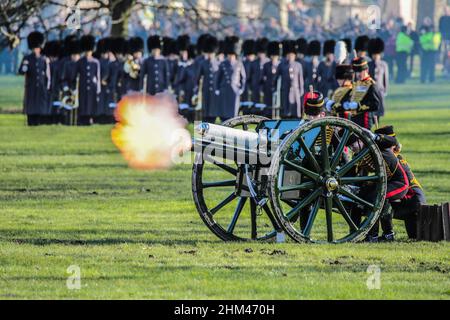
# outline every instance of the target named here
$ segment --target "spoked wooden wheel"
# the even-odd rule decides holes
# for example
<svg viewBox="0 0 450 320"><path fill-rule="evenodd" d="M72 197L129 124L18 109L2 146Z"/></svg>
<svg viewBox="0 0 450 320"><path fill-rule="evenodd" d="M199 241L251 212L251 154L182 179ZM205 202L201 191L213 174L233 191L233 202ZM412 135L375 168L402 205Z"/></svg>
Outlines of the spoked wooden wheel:
<svg viewBox="0 0 450 320"><path fill-rule="evenodd" d="M248 186L245 182L245 172L251 172L254 177L259 175L258 167L241 164L213 156L206 156L196 152L193 168L192 179L192 187L194 200L197 209L202 219L209 229L222 240L229 241L268 240L274 238L279 227L275 227L276 221L270 209L268 201L263 206L258 206L255 199L251 196ZM221 125L243 130L254 130L259 122L268 119L260 116L249 115L235 118L226 121Z"/></svg>
<svg viewBox="0 0 450 320"><path fill-rule="evenodd" d="M298 242L339 243L362 240L378 219L385 199L386 189L386 173L381 152L368 134L355 124L347 120L330 117L308 122L291 133L282 143L273 158L269 174L271 205L276 218L280 225L291 238ZM354 212L359 212L358 217L354 217Z"/></svg>

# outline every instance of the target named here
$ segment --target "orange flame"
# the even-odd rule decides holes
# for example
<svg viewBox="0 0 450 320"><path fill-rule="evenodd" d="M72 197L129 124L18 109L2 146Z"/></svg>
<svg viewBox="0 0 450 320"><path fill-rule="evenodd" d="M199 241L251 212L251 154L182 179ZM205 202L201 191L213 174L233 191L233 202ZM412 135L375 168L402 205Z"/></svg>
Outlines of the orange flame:
<svg viewBox="0 0 450 320"><path fill-rule="evenodd" d="M131 167L144 170L167 169L173 165L177 157L182 153L188 151L191 147L191 138L189 133L185 128L186 122L178 113L176 100L167 94L160 94L156 96L150 96L142 94L134 94L125 96L121 99L115 111L115 116L117 123L112 130L112 140Z"/></svg>

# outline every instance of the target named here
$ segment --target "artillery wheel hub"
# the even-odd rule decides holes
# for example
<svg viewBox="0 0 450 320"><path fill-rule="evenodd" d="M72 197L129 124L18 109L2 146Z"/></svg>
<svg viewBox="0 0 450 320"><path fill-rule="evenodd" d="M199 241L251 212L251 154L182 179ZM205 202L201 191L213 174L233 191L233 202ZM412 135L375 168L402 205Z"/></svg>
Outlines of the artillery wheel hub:
<svg viewBox="0 0 450 320"><path fill-rule="evenodd" d="M328 191L330 192L334 191L338 189L339 185L338 181L333 177L327 179L325 184Z"/></svg>

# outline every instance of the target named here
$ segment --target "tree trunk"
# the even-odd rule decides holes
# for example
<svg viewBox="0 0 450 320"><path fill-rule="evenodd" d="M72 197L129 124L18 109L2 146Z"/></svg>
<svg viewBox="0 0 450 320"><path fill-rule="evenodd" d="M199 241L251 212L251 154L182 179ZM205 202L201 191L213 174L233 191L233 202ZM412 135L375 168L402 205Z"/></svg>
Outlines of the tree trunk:
<svg viewBox="0 0 450 320"><path fill-rule="evenodd" d="M135 4L136 0L122 0L116 1L112 0L110 9L112 21L112 25L111 34L113 36L122 36L126 37L128 34L128 19L131 13L132 8Z"/></svg>

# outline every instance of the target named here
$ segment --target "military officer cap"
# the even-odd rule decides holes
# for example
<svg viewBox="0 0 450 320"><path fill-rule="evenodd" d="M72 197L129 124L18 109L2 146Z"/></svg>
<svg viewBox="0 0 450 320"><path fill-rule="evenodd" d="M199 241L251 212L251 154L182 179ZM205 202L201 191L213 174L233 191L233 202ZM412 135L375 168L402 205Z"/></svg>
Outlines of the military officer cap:
<svg viewBox="0 0 450 320"><path fill-rule="evenodd" d="M321 54L321 45L320 41L316 40L314 40L310 42L308 46L308 55L313 56L320 56Z"/></svg>
<svg viewBox="0 0 450 320"><path fill-rule="evenodd" d="M317 91L313 91L315 92L307 92L305 95L304 101L304 105L305 113L308 115L312 116L316 116L320 114L324 105L324 98L322 93Z"/></svg>
<svg viewBox="0 0 450 320"><path fill-rule="evenodd" d="M365 35L363 35L358 37L357 37L355 41L355 45L354 49L358 52L367 52L368 50L369 41L369 37Z"/></svg>
<svg viewBox="0 0 450 320"><path fill-rule="evenodd" d="M381 127L374 132L377 134L383 134L388 136L395 137L396 135L394 129L395 128L391 125L387 125L389 126L385 126Z"/></svg>
<svg viewBox="0 0 450 320"><path fill-rule="evenodd" d="M294 40L284 40L283 43L283 55L286 56L286 55L291 53L296 54L296 45Z"/></svg>
<svg viewBox="0 0 450 320"><path fill-rule="evenodd" d="M268 43L268 48L267 52L269 56L279 56L280 54L280 42L276 41L272 41Z"/></svg>
<svg viewBox="0 0 450 320"><path fill-rule="evenodd" d="M368 61L363 57L357 57L352 60L352 65L354 72L361 72L369 69L368 65Z"/></svg>
<svg viewBox="0 0 450 320"><path fill-rule="evenodd" d="M148 37L147 42L147 47L149 51L153 50L154 49L161 49L162 47L162 40L160 36L158 35L152 35Z"/></svg>
<svg viewBox="0 0 450 320"><path fill-rule="evenodd" d="M242 45L242 52L244 56L253 55L251 54L256 54L256 43L255 41L251 39L248 39L244 41Z"/></svg>
<svg viewBox="0 0 450 320"><path fill-rule="evenodd" d="M324 56L328 54L334 54L334 50L336 45L336 41L334 40L328 40L324 42L323 50L323 54Z"/></svg>
<svg viewBox="0 0 450 320"><path fill-rule="evenodd" d="M352 65L337 65L335 71L335 78L338 80L353 80L354 71Z"/></svg>
<svg viewBox="0 0 450 320"><path fill-rule="evenodd" d="M234 54L239 55L240 53L239 42L239 38L236 36L232 36L225 38L225 53L228 54Z"/></svg>
<svg viewBox="0 0 450 320"><path fill-rule="evenodd" d="M93 51L94 51L95 47L95 37L91 35L85 35L81 37L80 42L82 52Z"/></svg>
<svg viewBox="0 0 450 320"><path fill-rule="evenodd" d="M44 41L45 41L43 33L36 31L34 31L30 33L27 38L27 43L30 50L37 48L42 48L43 44L44 46Z"/></svg>
<svg viewBox="0 0 450 320"><path fill-rule="evenodd" d="M207 35L203 40L203 52L208 53L213 53L217 51L219 42L217 38L211 35Z"/></svg>
<svg viewBox="0 0 450 320"><path fill-rule="evenodd" d="M380 38L371 38L369 42L368 49L369 55L378 54L380 54L384 52L385 45L383 40Z"/></svg>
<svg viewBox="0 0 450 320"><path fill-rule="evenodd" d="M266 53L267 55L267 52L269 41L267 38L264 37L259 39L256 42L256 52L259 53Z"/></svg>
<svg viewBox="0 0 450 320"><path fill-rule="evenodd" d="M187 51L189 46L190 46L190 36L186 34L184 35L179 35L176 41L177 49L178 52L183 51Z"/></svg>
<svg viewBox="0 0 450 320"><path fill-rule="evenodd" d="M144 43L141 37L133 37L129 39L129 51L130 53L143 52L144 48Z"/></svg>
<svg viewBox="0 0 450 320"><path fill-rule="evenodd" d="M297 53L306 55L308 52L308 43L306 39L304 38L300 38L296 40Z"/></svg>

